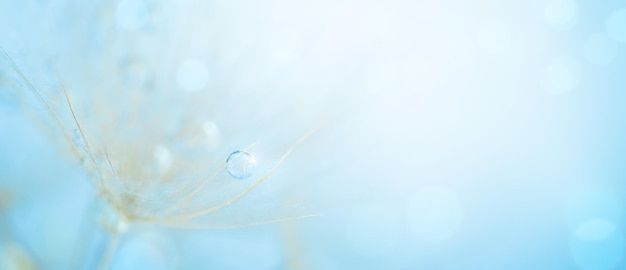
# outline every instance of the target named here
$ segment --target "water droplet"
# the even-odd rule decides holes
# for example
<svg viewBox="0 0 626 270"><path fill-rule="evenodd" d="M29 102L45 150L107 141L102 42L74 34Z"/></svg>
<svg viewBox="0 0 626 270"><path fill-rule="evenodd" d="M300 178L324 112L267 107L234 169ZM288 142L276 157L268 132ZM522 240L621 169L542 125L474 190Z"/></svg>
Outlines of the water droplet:
<svg viewBox="0 0 626 270"><path fill-rule="evenodd" d="M226 160L227 164L226 169L229 174L234 178L239 179L245 179L252 175L256 164L255 158L249 152L241 151L237 150L237 151L232 152Z"/></svg>

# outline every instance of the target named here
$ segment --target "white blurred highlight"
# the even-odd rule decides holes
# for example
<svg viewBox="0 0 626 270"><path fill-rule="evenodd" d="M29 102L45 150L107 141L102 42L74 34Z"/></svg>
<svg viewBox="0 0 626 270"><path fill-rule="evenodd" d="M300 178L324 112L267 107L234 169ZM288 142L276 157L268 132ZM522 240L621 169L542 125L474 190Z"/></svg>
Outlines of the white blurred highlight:
<svg viewBox="0 0 626 270"><path fill-rule="evenodd" d="M615 10L609 16L606 21L606 29L609 36L616 41L626 45L626 8L623 9Z"/></svg>
<svg viewBox="0 0 626 270"><path fill-rule="evenodd" d="M460 228L462 224L464 216L464 208L463 203L456 193L448 189L440 187L429 187L423 189L412 195L408 203L406 214L410 230L418 239L433 242L440 242L450 239Z"/></svg>
<svg viewBox="0 0 626 270"><path fill-rule="evenodd" d="M144 1L138 0L122 0L117 4L116 11L116 19L118 26L126 30L137 30L145 26L149 19L149 11L147 6Z"/></svg>
<svg viewBox="0 0 626 270"><path fill-rule="evenodd" d="M201 61L193 59L183 61L179 66L176 74L176 78L179 86L183 89L187 91L196 91L200 90L204 88L208 85L209 79L209 70L206 64Z"/></svg>
<svg viewBox="0 0 626 270"><path fill-rule="evenodd" d="M570 0L548 0L545 7L545 14L546 18L555 28L560 29L565 29L571 27L575 22L578 16L579 10L578 5L576 1Z"/></svg>
<svg viewBox="0 0 626 270"><path fill-rule="evenodd" d="M611 39L604 33L596 33L589 36L584 44L585 56L590 63L597 65L608 65L614 61L618 53L618 45L615 41Z"/></svg>

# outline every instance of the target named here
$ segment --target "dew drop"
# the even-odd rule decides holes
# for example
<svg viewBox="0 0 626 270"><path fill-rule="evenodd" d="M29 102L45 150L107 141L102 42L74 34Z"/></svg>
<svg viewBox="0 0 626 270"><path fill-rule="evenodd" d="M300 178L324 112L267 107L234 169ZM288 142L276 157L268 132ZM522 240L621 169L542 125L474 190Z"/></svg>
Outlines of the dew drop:
<svg viewBox="0 0 626 270"><path fill-rule="evenodd" d="M226 160L227 164L226 169L229 174L234 178L239 179L245 179L253 174L256 163L254 156L247 152L238 150L231 153Z"/></svg>

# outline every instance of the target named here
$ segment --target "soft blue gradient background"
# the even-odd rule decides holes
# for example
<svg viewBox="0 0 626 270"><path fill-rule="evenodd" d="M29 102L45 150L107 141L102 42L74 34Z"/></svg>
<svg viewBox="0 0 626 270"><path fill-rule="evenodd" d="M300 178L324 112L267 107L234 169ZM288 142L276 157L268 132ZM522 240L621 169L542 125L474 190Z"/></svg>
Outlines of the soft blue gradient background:
<svg viewBox="0 0 626 270"><path fill-rule="evenodd" d="M180 98L171 101L173 112L193 105L201 122L208 114L222 136L214 151L217 159L225 159L230 152L261 139L255 154L260 161L278 152L309 128L323 125L321 130L297 150L266 183L254 198L237 209L237 216L263 217L267 212L257 202L306 202L302 214L318 213L323 216L289 223L230 230L183 231L152 226L135 227L124 239L112 265L114 269L626 269L626 235L624 213L626 202L626 7L625 1L540 0L522 1L473 0L469 1L223 1L88 1L0 0L0 44L40 88L54 88L57 84L52 64L79 103L114 89L128 89L129 94L151 87L180 93ZM50 132L36 125L46 111L31 102L30 97L5 58L0 58L0 188L13 198L0 217L0 268L11 266L15 257L6 246L16 247L43 269L67 269L90 259L80 253L81 243L91 243L97 251L98 233L89 229L94 195L85 174Z"/></svg>

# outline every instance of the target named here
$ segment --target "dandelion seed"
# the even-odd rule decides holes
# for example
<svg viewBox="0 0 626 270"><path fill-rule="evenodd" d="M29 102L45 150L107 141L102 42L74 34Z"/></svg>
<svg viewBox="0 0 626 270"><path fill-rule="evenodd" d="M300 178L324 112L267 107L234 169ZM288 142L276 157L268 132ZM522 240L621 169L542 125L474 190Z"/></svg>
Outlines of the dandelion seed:
<svg viewBox="0 0 626 270"><path fill-rule="evenodd" d="M233 178L240 179L245 179L253 174L256 163L254 156L247 152L239 150L232 152L226 160L227 164L226 170Z"/></svg>

